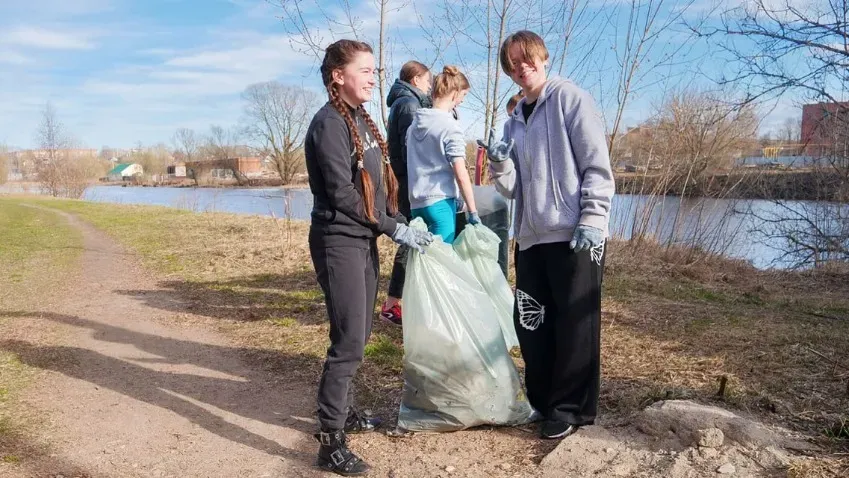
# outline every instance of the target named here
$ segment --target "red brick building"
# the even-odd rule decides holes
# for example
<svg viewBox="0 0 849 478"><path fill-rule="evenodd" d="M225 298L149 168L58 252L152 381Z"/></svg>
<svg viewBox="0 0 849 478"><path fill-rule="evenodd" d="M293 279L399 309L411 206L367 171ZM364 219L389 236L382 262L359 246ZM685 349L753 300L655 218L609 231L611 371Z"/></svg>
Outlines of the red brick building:
<svg viewBox="0 0 849 478"><path fill-rule="evenodd" d="M807 154L818 155L832 146L835 140L835 134L839 134L835 127L845 130L849 121L849 102L841 102L839 103L824 103L808 104L803 106L801 130L801 141L805 146Z"/></svg>

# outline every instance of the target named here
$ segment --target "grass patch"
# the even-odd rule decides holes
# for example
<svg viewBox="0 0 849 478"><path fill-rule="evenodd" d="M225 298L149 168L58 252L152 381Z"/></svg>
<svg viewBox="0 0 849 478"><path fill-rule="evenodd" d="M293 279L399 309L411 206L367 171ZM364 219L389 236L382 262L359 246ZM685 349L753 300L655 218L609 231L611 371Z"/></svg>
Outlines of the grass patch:
<svg viewBox="0 0 849 478"><path fill-rule="evenodd" d="M64 218L52 212L22 205L18 199L0 198L0 303L4 312L11 310L25 310L43 300L61 288L69 272L78 264L82 253L82 238L78 231L67 224ZM36 370L23 364L14 353L0 349L0 447L6 452L2 456L2 463L16 464L30 456L30 447L25 446L27 429L33 425L20 413L19 396L35 376ZM0 334L7 336L14 333L18 324L14 318L0 319Z"/></svg>
<svg viewBox="0 0 849 478"><path fill-rule="evenodd" d="M372 338L370 343L365 346L364 355L367 359L381 366L387 367L396 371L401 371L403 366L403 347L384 334L378 334Z"/></svg>
<svg viewBox="0 0 849 478"><path fill-rule="evenodd" d="M9 199L0 199L0 291L8 286L7 295L11 298L27 289L28 282L32 287L46 286L47 270L51 274L63 270L76 263L81 254L81 236L77 231L69 226L63 218L53 213L22 205L17 201Z"/></svg>
<svg viewBox="0 0 849 478"><path fill-rule="evenodd" d="M296 319L289 317L285 317L283 318L274 318L268 319L271 323L277 326L284 327L288 328L297 326L298 323Z"/></svg>

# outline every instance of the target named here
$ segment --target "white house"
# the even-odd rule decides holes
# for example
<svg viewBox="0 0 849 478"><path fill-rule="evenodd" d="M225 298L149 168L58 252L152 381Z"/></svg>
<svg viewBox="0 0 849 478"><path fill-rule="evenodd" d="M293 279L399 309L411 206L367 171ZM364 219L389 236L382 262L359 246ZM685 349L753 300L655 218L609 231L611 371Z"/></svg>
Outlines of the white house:
<svg viewBox="0 0 849 478"><path fill-rule="evenodd" d="M118 163L107 175L107 179L110 181L123 181L143 174L143 170L142 166L136 163Z"/></svg>

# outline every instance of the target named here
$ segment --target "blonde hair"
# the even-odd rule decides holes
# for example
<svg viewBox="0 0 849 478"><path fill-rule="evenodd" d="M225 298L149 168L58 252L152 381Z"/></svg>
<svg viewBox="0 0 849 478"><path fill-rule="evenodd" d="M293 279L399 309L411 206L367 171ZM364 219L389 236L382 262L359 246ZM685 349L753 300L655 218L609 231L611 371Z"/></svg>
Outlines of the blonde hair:
<svg viewBox="0 0 849 478"><path fill-rule="evenodd" d="M442 98L457 92L470 89L470 84L467 78L456 66L446 65L441 73L434 78L433 95L434 98Z"/></svg>
<svg viewBox="0 0 849 478"><path fill-rule="evenodd" d="M513 66L509 57L509 49L514 45L518 45L520 49L523 60L531 65L536 58L543 62L549 60L549 53L542 38L534 32L523 30L512 34L506 38L502 44L500 51L500 61L502 69L509 77L513 72Z"/></svg>

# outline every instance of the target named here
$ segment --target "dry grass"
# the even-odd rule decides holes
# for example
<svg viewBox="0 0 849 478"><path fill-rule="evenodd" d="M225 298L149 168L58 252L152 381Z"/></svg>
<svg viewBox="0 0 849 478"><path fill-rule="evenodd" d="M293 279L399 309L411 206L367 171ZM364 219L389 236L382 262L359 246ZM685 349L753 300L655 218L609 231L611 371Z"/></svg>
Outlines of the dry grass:
<svg viewBox="0 0 849 478"><path fill-rule="evenodd" d="M719 402L760 415L764 420L785 425L817 441L823 448L823 456L846 451L848 440L838 425L849 418L849 281L840 272L804 273L758 271L741 262L709 258L690 266L675 265L676 252L644 244L638 252L621 242L609 246L603 309L603 364L602 411L606 416L625 417L654 401L669 398L690 398L705 402ZM78 214L141 253L147 262L162 274L164 289L160 296L140 298L185 318L211 321L244 345L309 357L302 369L285 371L299 379L315 381L328 340L323 299L313 273L306 242L307 224L267 218L218 214L194 214L171 209L109 205L67 201L49 201L52 205ZM401 330L377 321L358 383L363 404L391 416L396 412L401 390ZM379 301L383 300L394 247L381 239L382 272ZM724 397L716 397L721 377L728 379ZM846 463L832 458L822 462L838 468Z"/></svg>

